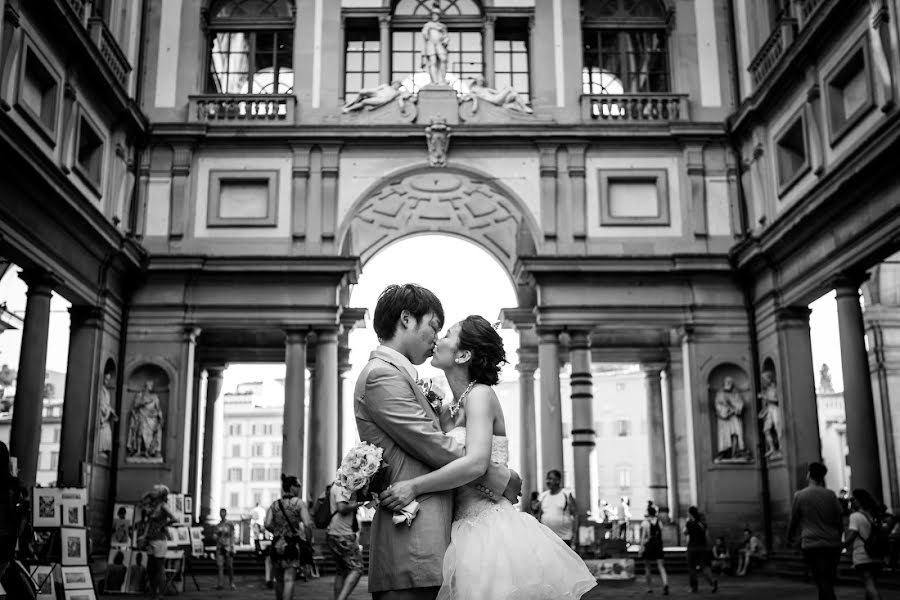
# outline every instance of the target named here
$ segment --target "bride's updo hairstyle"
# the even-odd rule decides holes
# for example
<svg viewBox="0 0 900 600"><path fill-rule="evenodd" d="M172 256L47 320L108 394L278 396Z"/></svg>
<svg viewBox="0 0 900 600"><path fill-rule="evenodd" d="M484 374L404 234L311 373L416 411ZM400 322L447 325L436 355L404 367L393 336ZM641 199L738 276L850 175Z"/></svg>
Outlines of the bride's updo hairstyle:
<svg viewBox="0 0 900 600"><path fill-rule="evenodd" d="M469 378L477 383L493 386L498 383L501 366L507 362L502 339L498 333L487 320L477 315L472 315L461 321L458 337L458 349L463 350L469 350L472 354L472 358L469 364Z"/></svg>

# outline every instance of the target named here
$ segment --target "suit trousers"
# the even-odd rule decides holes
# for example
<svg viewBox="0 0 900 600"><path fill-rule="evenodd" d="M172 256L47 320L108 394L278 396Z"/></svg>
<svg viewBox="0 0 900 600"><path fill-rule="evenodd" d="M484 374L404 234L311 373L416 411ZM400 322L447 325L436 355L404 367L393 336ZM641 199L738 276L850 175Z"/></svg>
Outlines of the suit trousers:
<svg viewBox="0 0 900 600"><path fill-rule="evenodd" d="M373 600L434 600L437 596L440 586L433 587L411 588L397 590L392 590L372 593Z"/></svg>

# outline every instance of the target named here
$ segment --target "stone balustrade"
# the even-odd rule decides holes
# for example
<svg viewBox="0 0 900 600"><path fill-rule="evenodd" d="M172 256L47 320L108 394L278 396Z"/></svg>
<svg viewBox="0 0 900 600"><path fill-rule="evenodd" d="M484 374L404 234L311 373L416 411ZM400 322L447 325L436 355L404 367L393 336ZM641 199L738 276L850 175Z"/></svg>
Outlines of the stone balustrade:
<svg viewBox="0 0 900 600"><path fill-rule="evenodd" d="M272 94L252 95L240 95L206 94L189 96L190 106L188 116L189 122L197 122L226 124L245 123L281 125L294 123L296 99L294 95L276 95Z"/></svg>
<svg viewBox="0 0 900 600"><path fill-rule="evenodd" d="M124 53L113 35L102 18L92 17L89 21L89 30L91 38L99 50L105 62L110 68L119 84L126 86L131 67Z"/></svg>
<svg viewBox="0 0 900 600"><path fill-rule="evenodd" d="M821 5L825 3L825 0L796 0L794 5L795 7L794 11L798 22L798 28L802 30L808 22L813 14Z"/></svg>
<svg viewBox="0 0 900 600"><path fill-rule="evenodd" d="M793 41L797 20L792 18L786 17L779 20L778 26L774 28L769 37L760 49L748 68L755 86L760 85L777 64Z"/></svg>
<svg viewBox="0 0 900 600"><path fill-rule="evenodd" d="M582 114L585 121L689 121L688 110L688 94L667 94L639 93L637 94L611 95L582 95Z"/></svg>

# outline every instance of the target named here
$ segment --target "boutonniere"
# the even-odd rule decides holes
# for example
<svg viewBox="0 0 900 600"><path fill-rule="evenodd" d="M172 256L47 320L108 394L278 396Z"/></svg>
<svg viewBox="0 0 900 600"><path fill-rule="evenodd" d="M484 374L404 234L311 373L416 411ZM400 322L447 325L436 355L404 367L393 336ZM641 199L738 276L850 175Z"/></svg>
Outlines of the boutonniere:
<svg viewBox="0 0 900 600"><path fill-rule="evenodd" d="M432 379L421 379L416 382L434 412L438 415L440 415L443 402L443 395L439 390L434 388L434 383Z"/></svg>

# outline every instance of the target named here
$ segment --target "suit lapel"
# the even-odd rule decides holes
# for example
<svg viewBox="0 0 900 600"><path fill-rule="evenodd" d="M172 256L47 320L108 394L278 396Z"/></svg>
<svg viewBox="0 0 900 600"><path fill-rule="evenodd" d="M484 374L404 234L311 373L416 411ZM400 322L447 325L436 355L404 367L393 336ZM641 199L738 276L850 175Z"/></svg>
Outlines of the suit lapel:
<svg viewBox="0 0 900 600"><path fill-rule="evenodd" d="M393 357L386 353L375 350L370 354L370 360L377 359L384 361L396 368L401 376L409 385L412 389L417 400L436 425L440 427L438 416L432 408L425 397L421 389L402 366L398 365Z"/></svg>

